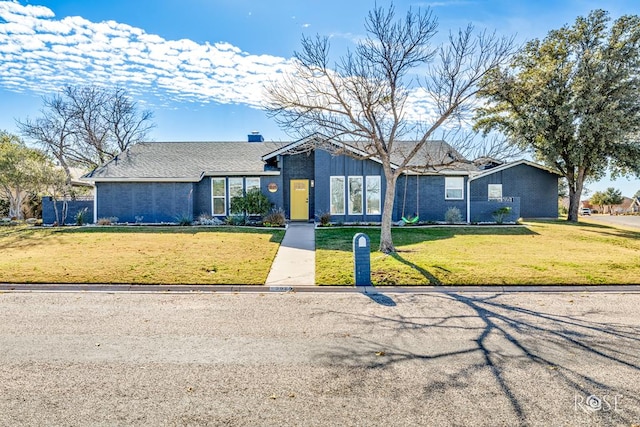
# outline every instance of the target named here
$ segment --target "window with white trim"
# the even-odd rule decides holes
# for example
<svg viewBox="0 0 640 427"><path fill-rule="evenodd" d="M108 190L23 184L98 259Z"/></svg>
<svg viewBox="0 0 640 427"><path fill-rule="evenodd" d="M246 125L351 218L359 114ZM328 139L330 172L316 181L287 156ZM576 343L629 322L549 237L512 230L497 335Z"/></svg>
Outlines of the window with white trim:
<svg viewBox="0 0 640 427"><path fill-rule="evenodd" d="M260 190L260 177L247 177L245 180L245 188L248 193L251 190L256 189Z"/></svg>
<svg viewBox="0 0 640 427"><path fill-rule="evenodd" d="M489 200L493 200L502 199L502 184L488 184L488 198Z"/></svg>
<svg viewBox="0 0 640 427"><path fill-rule="evenodd" d="M244 197L244 182L243 178L232 177L228 178L229 194L229 206L230 210L232 209L233 197Z"/></svg>
<svg viewBox="0 0 640 427"><path fill-rule="evenodd" d="M366 213L370 215L379 215L381 212L381 176L366 176L366 186L365 190L366 194Z"/></svg>
<svg viewBox="0 0 640 427"><path fill-rule="evenodd" d="M464 200L464 177L445 177L445 200Z"/></svg>
<svg viewBox="0 0 640 427"><path fill-rule="evenodd" d="M330 176L330 213L334 215L345 215L345 176Z"/></svg>
<svg viewBox="0 0 640 427"><path fill-rule="evenodd" d="M212 178L212 215L226 215L226 178Z"/></svg>
<svg viewBox="0 0 640 427"><path fill-rule="evenodd" d="M256 189L259 193L261 191L260 182L260 178L258 177L249 177L245 178L245 194L247 194L251 191L255 191ZM249 215L257 215L257 213L253 212L248 212Z"/></svg>
<svg viewBox="0 0 640 427"><path fill-rule="evenodd" d="M363 214L363 176L348 176L348 185L349 203L348 210L349 214Z"/></svg>

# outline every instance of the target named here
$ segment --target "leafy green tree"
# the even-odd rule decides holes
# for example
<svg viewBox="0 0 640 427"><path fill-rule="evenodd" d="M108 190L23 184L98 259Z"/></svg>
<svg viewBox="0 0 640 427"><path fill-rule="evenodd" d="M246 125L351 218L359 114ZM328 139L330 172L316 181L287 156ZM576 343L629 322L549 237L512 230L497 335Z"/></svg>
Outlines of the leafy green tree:
<svg viewBox="0 0 640 427"><path fill-rule="evenodd" d="M623 16L611 23L608 13L602 10L594 10L586 17L578 17L573 25L551 31L544 40L531 40L508 67L497 68L486 76L485 85L480 94L489 103L478 111L476 128L488 132L492 130L501 131L518 146L531 150L537 159L559 170L568 180L570 202L568 221L577 221L581 195L586 180L598 180L609 169L614 177L633 173L640 176L640 42L640 18L636 16Z"/></svg>
<svg viewBox="0 0 640 427"><path fill-rule="evenodd" d="M0 190L2 197L8 201L9 209L9 216L19 219L23 218L22 207L27 195L40 192L45 186L53 166L49 158L39 150L29 148L15 135L0 131Z"/></svg>
<svg viewBox="0 0 640 427"><path fill-rule="evenodd" d="M600 214L604 212L604 206L608 204L607 201L607 197L605 193L603 192L597 191L591 196L590 201L591 205L599 206L600 210Z"/></svg>
<svg viewBox="0 0 640 427"><path fill-rule="evenodd" d="M608 187L604 194L604 199L605 203L609 208L609 213L612 214L614 205L618 205L622 203L624 199L621 190L618 190L612 187Z"/></svg>

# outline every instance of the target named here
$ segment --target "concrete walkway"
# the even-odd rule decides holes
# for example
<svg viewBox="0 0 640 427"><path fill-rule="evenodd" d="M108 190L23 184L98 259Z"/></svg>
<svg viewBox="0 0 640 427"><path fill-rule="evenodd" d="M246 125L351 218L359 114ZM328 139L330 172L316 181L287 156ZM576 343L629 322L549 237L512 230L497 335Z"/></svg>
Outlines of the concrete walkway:
<svg viewBox="0 0 640 427"><path fill-rule="evenodd" d="M270 286L288 286L315 285L315 227L313 223L290 223L287 228L284 238L277 253L266 281L265 285Z"/></svg>

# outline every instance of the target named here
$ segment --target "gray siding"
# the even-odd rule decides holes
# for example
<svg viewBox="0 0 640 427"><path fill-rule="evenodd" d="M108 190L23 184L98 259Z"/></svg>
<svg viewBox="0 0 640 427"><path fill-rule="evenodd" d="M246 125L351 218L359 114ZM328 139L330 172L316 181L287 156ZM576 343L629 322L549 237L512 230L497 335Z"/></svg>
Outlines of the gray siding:
<svg viewBox="0 0 640 427"><path fill-rule="evenodd" d="M369 160L361 160L342 155L338 156L334 156L323 150L316 150L315 159L315 213L316 217L324 213L330 212L330 177L333 176L362 176L364 184L366 181L366 176L380 176L381 182L381 209L384 202L384 193L386 189L384 174L382 167L379 163ZM364 206L362 215L332 215L332 221L337 222L381 222L381 215L367 215ZM348 186L345 184L345 196L346 204L345 209L348 214Z"/></svg>
<svg viewBox="0 0 640 427"><path fill-rule="evenodd" d="M67 202L67 215L64 224L76 224L76 216L82 209L87 209L84 219L84 223L89 224L93 223L93 216L94 204L93 200L71 200ZM43 224L52 224L57 221L56 218L54 206L54 202L51 197L42 197L42 214ZM62 216L62 201L57 201L56 203L58 210L58 214Z"/></svg>
<svg viewBox="0 0 640 427"><path fill-rule="evenodd" d="M136 216L142 217L142 222L148 223L175 222L183 216L193 218L194 197L198 198L198 192L194 190L195 185L191 183L139 182L116 182L112 183L99 182L95 185L97 189L97 204L98 218L109 217L117 217L119 222L136 223Z"/></svg>
<svg viewBox="0 0 640 427"><path fill-rule="evenodd" d="M511 212L502 219L504 223L516 222L521 217L520 208L520 198L514 197L499 201L493 200L490 201L485 199L471 202L471 210L472 214L470 219L472 223L483 222L492 222L496 221L495 212L502 207L507 207L511 208Z"/></svg>
<svg viewBox="0 0 640 427"><path fill-rule="evenodd" d="M502 184L502 197L516 197L520 199L520 216L524 218L556 218L558 214L558 175L539 168L524 164L516 166L499 171L471 182L471 189L472 201L482 201L488 199L488 184ZM472 210L472 217L476 215Z"/></svg>
<svg viewBox="0 0 640 427"><path fill-rule="evenodd" d="M424 176L406 175L401 175L397 182L393 217L394 221L399 221L404 216L406 217L418 215L421 221L444 221L447 210L454 207L459 209L463 220L466 220L466 185L467 177L464 178L465 182L463 189L464 200L449 200L445 199L445 177L428 175Z"/></svg>
<svg viewBox="0 0 640 427"><path fill-rule="evenodd" d="M261 191L269 200L273 209L284 209L284 201L283 197L284 191L284 187L281 174L276 176L261 176ZM276 192L271 192L267 189L270 183L276 184L277 188Z"/></svg>
<svg viewBox="0 0 640 427"><path fill-rule="evenodd" d="M194 202L193 213L196 220L200 215L211 215L212 202L211 185L211 178L205 177L199 182L194 184L193 201Z"/></svg>

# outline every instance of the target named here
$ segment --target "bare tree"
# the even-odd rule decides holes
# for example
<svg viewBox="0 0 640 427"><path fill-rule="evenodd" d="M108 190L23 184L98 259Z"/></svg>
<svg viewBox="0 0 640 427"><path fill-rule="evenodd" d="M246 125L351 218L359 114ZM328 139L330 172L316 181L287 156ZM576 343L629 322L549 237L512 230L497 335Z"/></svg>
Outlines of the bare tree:
<svg viewBox="0 0 640 427"><path fill-rule="evenodd" d="M64 224L68 200L73 194L71 184L71 167L78 167L92 169L107 162L133 144L144 140L155 125L151 122L153 115L150 111L139 111L136 104L122 88L109 89L93 86L84 87L66 87L60 93L43 97L43 104L40 117L16 122L23 136L35 142L56 160L65 173L65 181L55 188L56 198L62 200L62 210L60 214L60 225Z"/></svg>
<svg viewBox="0 0 640 427"><path fill-rule="evenodd" d="M130 146L145 139L154 126L152 122L153 114L149 111L141 111L122 88L109 89L93 86L84 87L67 87L58 94L43 98L42 116L34 120L18 121L18 125L24 136L39 143L56 158L68 174L68 166L79 166L87 168L94 168L110 160Z"/></svg>
<svg viewBox="0 0 640 427"><path fill-rule="evenodd" d="M391 234L392 215L397 178L411 166L438 129L448 129L459 124L470 108L482 78L488 71L506 62L514 51L513 40L482 32L476 35L472 26L450 35L448 43L438 48L432 47L431 40L437 32L437 21L430 9L409 10L404 19L396 20L393 4L388 9L376 8L369 12L365 25L368 36L331 67L328 37L302 38L302 51L295 53L293 71L267 86L267 112L288 132L302 137L317 133L353 146L362 153L361 158L377 158L382 164L387 185L382 216L380 250L386 253L395 251ZM417 93L428 99L432 112L428 117L416 117L411 108ZM441 167L442 158L420 158L423 168ZM409 148L398 142L408 137L414 142ZM417 74L423 72L425 76L420 80ZM354 155L353 150L342 153ZM392 157L402 161L393 163Z"/></svg>
<svg viewBox="0 0 640 427"><path fill-rule="evenodd" d="M144 140L155 125L152 123L153 113L149 110L145 110L139 111L136 102L132 101L123 88L116 88L112 93L104 111L104 119L107 124L111 138L111 142L109 155L113 157L118 153L126 150L131 145Z"/></svg>

